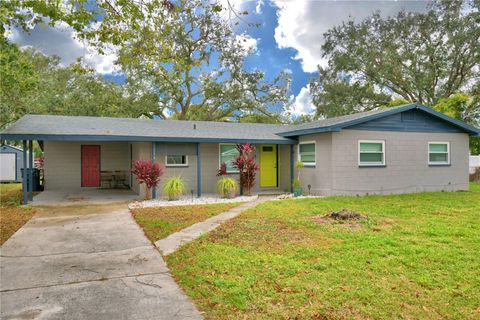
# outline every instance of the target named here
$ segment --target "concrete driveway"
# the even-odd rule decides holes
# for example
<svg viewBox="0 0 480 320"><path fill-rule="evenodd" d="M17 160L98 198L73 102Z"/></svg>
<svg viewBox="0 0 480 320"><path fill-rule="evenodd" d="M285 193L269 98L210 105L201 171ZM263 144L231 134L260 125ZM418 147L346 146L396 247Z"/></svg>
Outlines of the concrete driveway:
<svg viewBox="0 0 480 320"><path fill-rule="evenodd" d="M146 238L131 216L125 205L87 205L79 206L40 208L41 212L26 224L10 239L1 248L0 282L1 294L1 319L202 319L201 315L173 280L160 254Z"/></svg>

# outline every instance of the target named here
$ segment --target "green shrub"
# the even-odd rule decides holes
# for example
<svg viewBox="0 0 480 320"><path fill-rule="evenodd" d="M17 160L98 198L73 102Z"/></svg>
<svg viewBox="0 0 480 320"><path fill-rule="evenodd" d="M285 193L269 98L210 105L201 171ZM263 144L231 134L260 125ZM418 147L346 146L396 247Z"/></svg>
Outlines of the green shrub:
<svg viewBox="0 0 480 320"><path fill-rule="evenodd" d="M168 195L168 199L171 201L174 200L178 200L180 196L184 194L186 187L183 178L180 176L173 176L169 178L168 178L165 183L163 187L163 189L164 193Z"/></svg>
<svg viewBox="0 0 480 320"><path fill-rule="evenodd" d="M217 190L219 194L222 198L230 198L235 196L235 193L237 189L237 183L235 179L229 177L223 176L217 182Z"/></svg>
<svg viewBox="0 0 480 320"><path fill-rule="evenodd" d="M292 187L295 188L301 188L301 183L299 179L294 179L293 184L292 182Z"/></svg>

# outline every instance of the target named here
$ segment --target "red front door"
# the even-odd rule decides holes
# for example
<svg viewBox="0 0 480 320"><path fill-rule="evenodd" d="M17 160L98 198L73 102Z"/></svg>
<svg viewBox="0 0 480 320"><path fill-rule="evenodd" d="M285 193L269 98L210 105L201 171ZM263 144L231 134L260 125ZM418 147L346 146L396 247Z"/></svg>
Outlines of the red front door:
<svg viewBox="0 0 480 320"><path fill-rule="evenodd" d="M100 187L100 145L82 145L81 150L82 174L82 180L81 187Z"/></svg>

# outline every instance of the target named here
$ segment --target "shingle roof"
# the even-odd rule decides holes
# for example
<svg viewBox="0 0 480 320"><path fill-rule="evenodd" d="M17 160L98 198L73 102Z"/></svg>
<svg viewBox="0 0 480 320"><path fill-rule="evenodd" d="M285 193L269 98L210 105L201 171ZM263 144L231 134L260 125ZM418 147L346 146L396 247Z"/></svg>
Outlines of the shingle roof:
<svg viewBox="0 0 480 320"><path fill-rule="evenodd" d="M350 126L405 111L415 109L421 110L460 128L473 135L480 135L480 130L463 122L453 119L422 105L414 104L409 104L396 107L365 112L296 125L285 125L249 123L161 120L122 118L61 116L45 115L26 115L1 133L1 139L8 140L45 140L140 141L217 142L295 144L296 140L289 138L307 134L322 132L337 131Z"/></svg>
<svg viewBox="0 0 480 320"><path fill-rule="evenodd" d="M344 128L357 124L365 122L398 113L414 109L420 110L441 119L446 122L463 129L464 131L474 135L480 135L480 130L461 121L451 118L428 107L413 103L385 109L381 109L337 117L314 121L297 125L293 129L289 128L282 132L278 132L279 135L286 137L292 137L301 135L321 132L338 131Z"/></svg>
<svg viewBox="0 0 480 320"><path fill-rule="evenodd" d="M98 140L139 141L182 141L203 142L209 141L240 142L244 141L286 144L295 143L290 139L279 136L276 132L288 130L289 125L280 125L249 123L238 123L195 121L161 120L122 118L40 115L26 115L4 131L2 135L2 139L20 138L27 139L27 135L35 136L34 140L88 140L94 138Z"/></svg>

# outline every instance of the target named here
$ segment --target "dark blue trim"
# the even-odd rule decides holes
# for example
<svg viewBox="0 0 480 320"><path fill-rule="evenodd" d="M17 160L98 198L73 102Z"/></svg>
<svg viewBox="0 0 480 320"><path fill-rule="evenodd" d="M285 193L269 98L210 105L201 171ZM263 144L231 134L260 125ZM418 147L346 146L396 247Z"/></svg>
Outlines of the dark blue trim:
<svg viewBox="0 0 480 320"><path fill-rule="evenodd" d="M290 147L290 191L293 192L293 188L294 174L294 147L292 144Z"/></svg>
<svg viewBox="0 0 480 320"><path fill-rule="evenodd" d="M197 164L197 196L200 197L201 197L202 190L201 185L201 158L200 147L200 143L197 143L196 146Z"/></svg>
<svg viewBox="0 0 480 320"><path fill-rule="evenodd" d="M152 153L151 155L152 159L152 163L155 163L156 161L156 142L152 142ZM156 199L157 197L156 186L152 188L152 199Z"/></svg>
<svg viewBox="0 0 480 320"><path fill-rule="evenodd" d="M211 138L203 138L187 137L183 138L173 137L162 137L140 136L125 136L103 135L62 135L40 134L17 134L1 133L0 138L2 140L19 140L26 139L30 140L55 141L120 141L143 142L204 142L227 143L241 143L264 144L296 144L296 140L288 139L269 140L261 139L233 139Z"/></svg>
<svg viewBox="0 0 480 320"><path fill-rule="evenodd" d="M366 116L352 120L325 127L289 131L277 134L284 137L291 137L315 133L340 131L345 128L370 121L406 111L416 109L420 110L445 121L464 130L471 135L480 136L480 129L478 129L461 121L454 119L423 105L415 104L410 104L403 106L385 110L385 111L371 115Z"/></svg>
<svg viewBox="0 0 480 320"><path fill-rule="evenodd" d="M31 139L29 142L29 166L28 175L29 181L28 185L29 189L29 200L32 201L33 201L33 142Z"/></svg>
<svg viewBox="0 0 480 320"><path fill-rule="evenodd" d="M22 185L23 204L25 205L28 203L27 192L28 192L27 187L27 144L26 140L23 140L23 156Z"/></svg>

